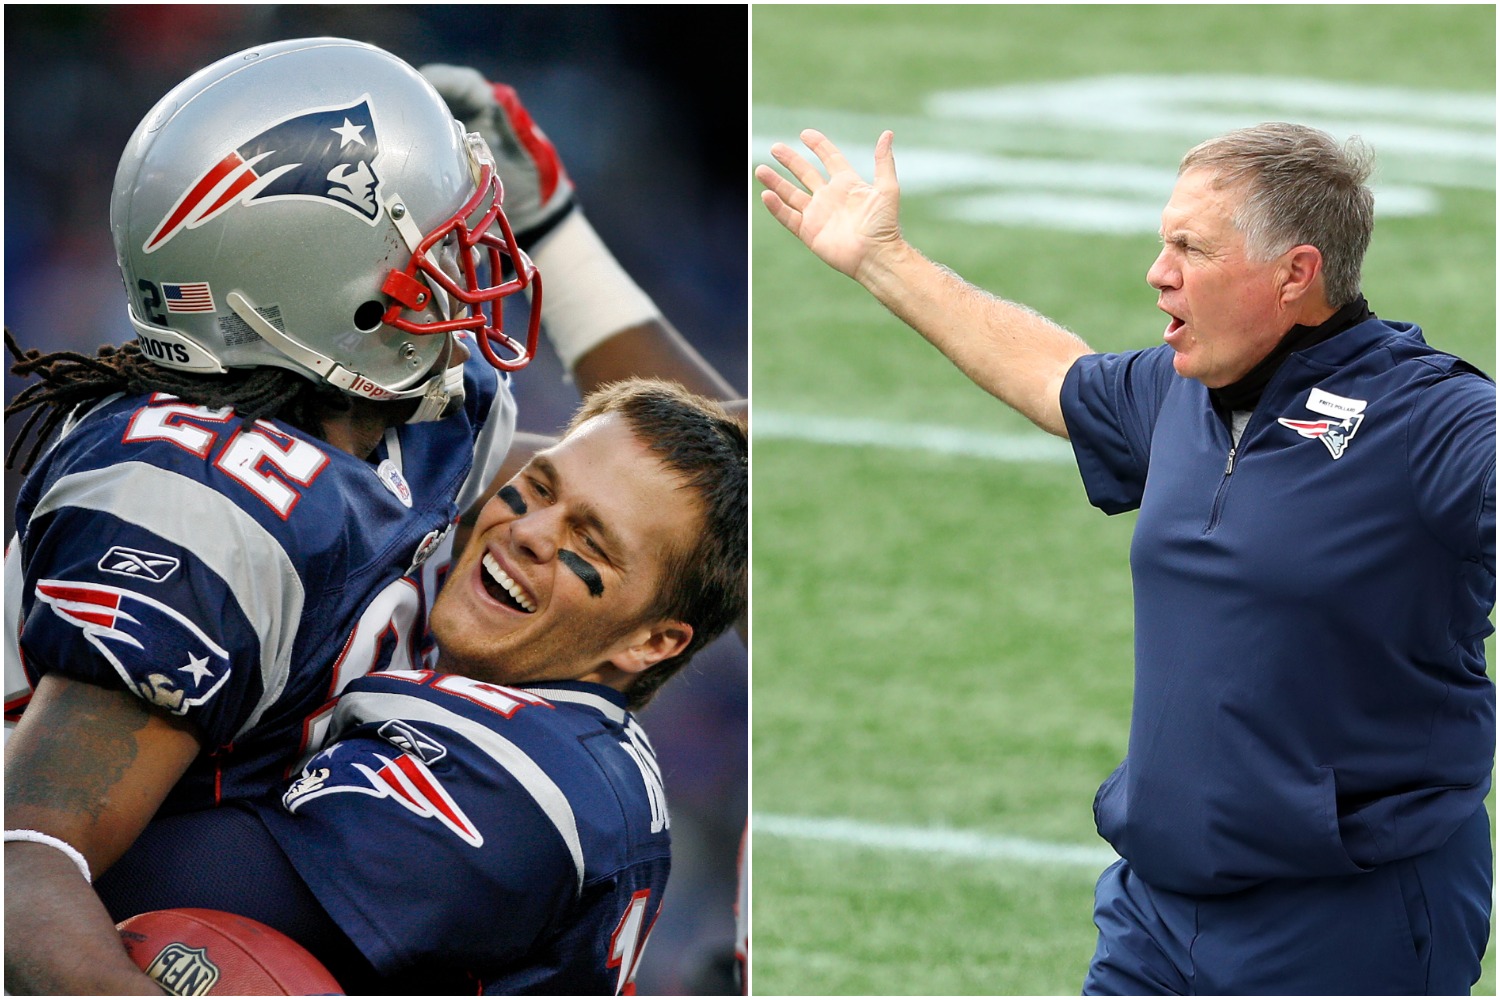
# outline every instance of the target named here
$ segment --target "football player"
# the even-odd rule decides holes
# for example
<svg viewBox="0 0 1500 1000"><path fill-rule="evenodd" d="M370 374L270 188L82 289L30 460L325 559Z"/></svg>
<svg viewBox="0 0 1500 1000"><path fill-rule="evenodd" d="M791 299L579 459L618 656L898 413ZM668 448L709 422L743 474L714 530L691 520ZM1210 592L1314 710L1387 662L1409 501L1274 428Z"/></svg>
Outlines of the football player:
<svg viewBox="0 0 1500 1000"><path fill-rule="evenodd" d="M424 611L447 565L455 516L492 493L516 426L508 379L534 352L543 297L538 273L515 234L553 221L556 237L579 216L566 186L513 228L489 146L457 123L439 95L414 69L382 50L337 38L270 43L221 60L178 85L142 121L121 159L110 214L137 342L93 357L29 354L21 369L44 375L11 405L43 418L17 509L18 535L6 552L7 714L27 708L6 749L7 983L62 989L37 956L113 925L77 873L107 869L153 815L218 804L274 788L328 724L325 704L353 678L381 667L420 667L433 657ZM593 325L575 366L583 390L596 375L577 366L613 341L602 308L549 318L557 334L587 311ZM642 305L613 328L682 356L666 325ZM532 311L520 337L500 330L500 299L526 292ZM75 988L109 991L109 966L84 966ZM613 261L594 254L594 273Z"/></svg>
<svg viewBox="0 0 1500 1000"><path fill-rule="evenodd" d="M669 865L669 818L659 769L645 733L633 715L701 647L732 624L744 607L747 542L747 454L744 430L719 407L666 382L632 379L589 396L560 444L542 451L487 504L432 613L444 672L398 670L373 673L350 684L331 713L328 745L310 759L283 794L158 819L97 884L113 919L169 907L205 907L249 915L290 935L312 951L350 993L614 995L628 989L659 907Z"/></svg>

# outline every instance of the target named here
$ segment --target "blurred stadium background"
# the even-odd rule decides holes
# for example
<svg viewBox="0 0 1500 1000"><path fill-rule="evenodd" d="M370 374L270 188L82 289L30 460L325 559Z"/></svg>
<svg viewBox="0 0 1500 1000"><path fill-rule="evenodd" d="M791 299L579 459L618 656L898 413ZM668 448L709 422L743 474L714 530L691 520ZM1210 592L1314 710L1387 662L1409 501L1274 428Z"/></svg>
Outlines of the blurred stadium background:
<svg viewBox="0 0 1500 1000"><path fill-rule="evenodd" d="M1124 755L1131 691L1131 606L1126 552L1134 517L1107 518L1087 505L1068 451L979 390L855 285L816 261L752 199L754 462L752 985L758 994L1077 994L1094 945L1092 885L1113 854L1094 833L1090 807L1096 787ZM1420 322L1430 341L1495 371L1495 11L1493 5L1235 5L755 6L752 18L752 162L770 164L769 145L813 126L829 134L868 179L875 138L893 128L906 235L930 256L983 287L1038 308L1104 351L1155 344L1165 322L1143 277L1157 250L1156 228L1182 153L1197 141L1234 127L1284 117L1367 138L1377 151L1377 225L1364 287L1377 314ZM1493 943L1476 994L1495 994Z"/></svg>
<svg viewBox="0 0 1500 1000"><path fill-rule="evenodd" d="M486 5L7 5L5 12L5 322L24 346L92 352L99 344L132 339L108 227L108 202L118 155L141 117L171 86L210 61L261 41L328 34L355 38L383 46L415 65L436 61L470 65L513 86L558 147L594 227L666 314L734 386L747 390L746 177L739 153L746 136L746 8ZM637 982L642 994L728 993L733 940L736 860L747 809L747 658L741 641L732 635L712 646L643 714L666 774L676 849L671 885ZM550 350L515 380L523 429L547 432L559 428L579 399ZM5 533L9 539L17 478L6 474ZM7 373L6 399L22 385Z"/></svg>

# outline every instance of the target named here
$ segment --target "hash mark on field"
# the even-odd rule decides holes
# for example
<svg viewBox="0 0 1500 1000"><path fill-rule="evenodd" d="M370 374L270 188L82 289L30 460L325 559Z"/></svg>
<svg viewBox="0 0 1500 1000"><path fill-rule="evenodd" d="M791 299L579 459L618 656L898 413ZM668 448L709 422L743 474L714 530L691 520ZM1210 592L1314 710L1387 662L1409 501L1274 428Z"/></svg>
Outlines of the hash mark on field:
<svg viewBox="0 0 1500 1000"><path fill-rule="evenodd" d="M1074 461L1071 449L1067 442L1040 432L1023 434L987 433L946 426L856 418L819 417L756 408L752 414L752 439L787 439L827 445L885 447L983 458L1011 462L1038 462L1070 464Z"/></svg>
<svg viewBox="0 0 1500 1000"><path fill-rule="evenodd" d="M1109 847L1072 845L940 828L883 825L845 819L826 819L755 813L751 822L752 836L765 835L784 838L833 842L868 848L972 858L1013 861L1032 864L1088 867L1099 872L1119 858Z"/></svg>

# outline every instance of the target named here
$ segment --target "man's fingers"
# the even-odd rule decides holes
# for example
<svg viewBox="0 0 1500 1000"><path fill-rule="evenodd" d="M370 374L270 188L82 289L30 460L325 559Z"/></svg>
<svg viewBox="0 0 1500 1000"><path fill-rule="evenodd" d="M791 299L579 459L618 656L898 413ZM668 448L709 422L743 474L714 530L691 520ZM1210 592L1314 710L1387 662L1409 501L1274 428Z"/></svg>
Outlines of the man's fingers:
<svg viewBox="0 0 1500 1000"><path fill-rule="evenodd" d="M887 130L882 133L877 142L874 155L875 167L874 179L877 187L883 189L893 189L898 186L893 151L893 132Z"/></svg>
<svg viewBox="0 0 1500 1000"><path fill-rule="evenodd" d="M805 129L800 136L802 140L831 173L854 169L836 146L822 133L814 129Z"/></svg>
<svg viewBox="0 0 1500 1000"><path fill-rule="evenodd" d="M759 165L755 171L755 176L769 191L773 192L783 202L800 211L810 199L809 195L770 167L765 165Z"/></svg>
<svg viewBox="0 0 1500 1000"><path fill-rule="evenodd" d="M774 143L771 148L772 156L786 168L808 191L815 192L827 183L823 174L792 148L782 143Z"/></svg>
<svg viewBox="0 0 1500 1000"><path fill-rule="evenodd" d="M793 209L782 200L773 190L761 191L761 200L776 220L794 234L799 234L801 223L801 213Z"/></svg>

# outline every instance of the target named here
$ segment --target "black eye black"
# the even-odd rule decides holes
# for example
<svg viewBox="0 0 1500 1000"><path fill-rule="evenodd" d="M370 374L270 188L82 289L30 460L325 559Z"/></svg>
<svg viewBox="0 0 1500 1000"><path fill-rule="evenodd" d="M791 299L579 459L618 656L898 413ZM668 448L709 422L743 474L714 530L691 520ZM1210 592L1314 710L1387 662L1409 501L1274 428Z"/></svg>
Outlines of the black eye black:
<svg viewBox="0 0 1500 1000"><path fill-rule="evenodd" d="M497 496L518 516L526 514L528 509L519 491L514 486L507 484L498 491Z"/></svg>

